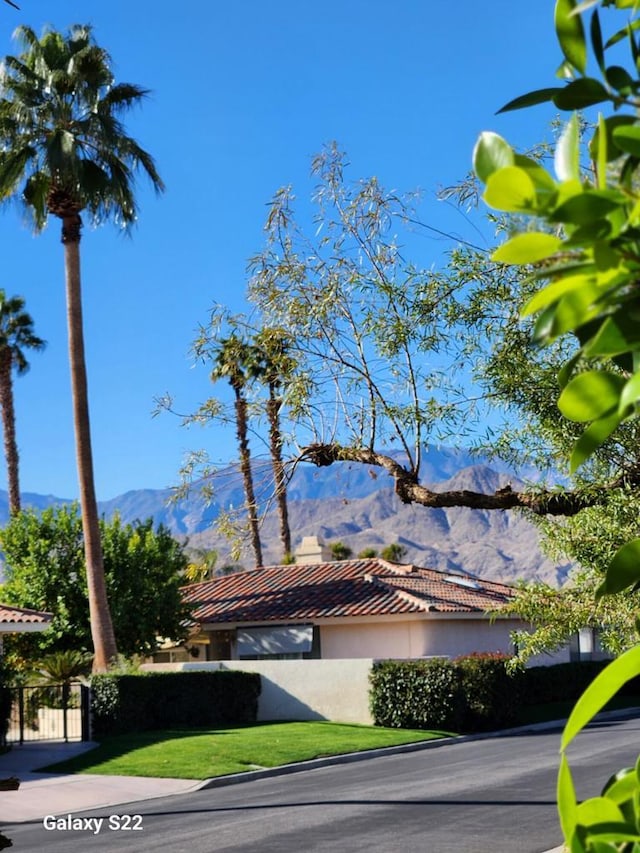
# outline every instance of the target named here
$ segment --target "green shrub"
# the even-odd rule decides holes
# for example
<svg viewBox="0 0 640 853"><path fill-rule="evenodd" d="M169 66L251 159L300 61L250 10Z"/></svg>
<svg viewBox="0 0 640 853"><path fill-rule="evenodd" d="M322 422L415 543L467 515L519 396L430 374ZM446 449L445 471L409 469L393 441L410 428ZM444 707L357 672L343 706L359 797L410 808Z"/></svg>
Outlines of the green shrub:
<svg viewBox="0 0 640 853"><path fill-rule="evenodd" d="M98 738L105 735L180 727L203 727L254 722L257 715L257 705L261 687L260 676L256 674L231 671L219 671L211 672L198 671L171 673L145 673L133 675L106 674L93 676L91 680L93 735Z"/></svg>
<svg viewBox="0 0 640 853"><path fill-rule="evenodd" d="M464 716L462 726L462 730L476 732L506 727L516 723L521 702L522 692L522 673L517 671L512 673L508 671L507 666L510 656L498 653L480 653L460 658L454 661L461 674L461 688L463 696Z"/></svg>
<svg viewBox="0 0 640 853"><path fill-rule="evenodd" d="M370 697L371 712L377 725L404 728L439 729L453 731L459 730L463 719L462 696L460 687L461 673L457 666L444 658L431 660L406 662L388 661L374 663L370 677L371 690Z"/></svg>
<svg viewBox="0 0 640 853"><path fill-rule="evenodd" d="M8 730L10 717L11 713L12 697L10 686L11 675L7 666L0 660L0 745L4 745L6 741L6 737Z"/></svg>
<svg viewBox="0 0 640 853"><path fill-rule="evenodd" d="M607 661L575 661L551 666L538 666L525 669L523 673L523 704L527 705L544 704L558 702L575 701L606 665Z"/></svg>

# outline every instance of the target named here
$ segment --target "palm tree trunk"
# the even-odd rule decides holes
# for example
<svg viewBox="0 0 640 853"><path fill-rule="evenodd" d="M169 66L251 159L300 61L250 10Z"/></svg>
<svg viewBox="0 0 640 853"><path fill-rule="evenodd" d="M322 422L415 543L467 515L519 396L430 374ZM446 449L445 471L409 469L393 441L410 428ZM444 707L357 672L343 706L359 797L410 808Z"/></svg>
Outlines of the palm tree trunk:
<svg viewBox="0 0 640 853"><path fill-rule="evenodd" d="M12 358L10 350L6 350L0 354L0 405L2 413L4 452L7 468L9 507L10 516L19 513L21 508L19 482L19 456L16 439L14 405L11 373L12 367Z"/></svg>
<svg viewBox="0 0 640 853"><path fill-rule="evenodd" d="M288 512L285 470L282 455L282 434L280 429L279 412L282 404L278 398L276 388L273 383L269 383L269 397L267 401L266 408L269 430L270 450L274 475L275 493L278 508L280 524L280 537L283 549L283 557L285 561L291 558L291 536Z"/></svg>
<svg viewBox="0 0 640 853"><path fill-rule="evenodd" d="M256 567L263 566L263 561L259 529L259 522L250 461L250 453L248 439L247 414L247 403L239 389L234 387L236 398L235 404L237 436L240 454L240 464L247 506L251 541Z"/></svg>
<svg viewBox="0 0 640 853"><path fill-rule="evenodd" d="M62 239L65 250L65 268L69 346L76 453L88 588L91 631L95 654L93 666L94 672L105 672L117 655L117 649L106 589L93 468L83 328L79 245L81 221L79 214L63 218Z"/></svg>

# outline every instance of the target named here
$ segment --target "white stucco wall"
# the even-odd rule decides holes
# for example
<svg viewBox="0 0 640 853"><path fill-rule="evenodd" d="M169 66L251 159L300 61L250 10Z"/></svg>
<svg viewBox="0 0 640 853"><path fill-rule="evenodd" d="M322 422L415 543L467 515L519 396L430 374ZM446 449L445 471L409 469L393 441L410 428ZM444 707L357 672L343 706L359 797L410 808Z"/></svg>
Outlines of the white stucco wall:
<svg viewBox="0 0 640 853"><path fill-rule="evenodd" d="M173 671L230 669L260 673L262 680L262 692L259 700L258 720L329 720L337 722L373 724L368 705L369 693L368 677L373 663L372 659L360 658L353 660L288 660L232 661L162 664L147 664L142 667L145 671Z"/></svg>

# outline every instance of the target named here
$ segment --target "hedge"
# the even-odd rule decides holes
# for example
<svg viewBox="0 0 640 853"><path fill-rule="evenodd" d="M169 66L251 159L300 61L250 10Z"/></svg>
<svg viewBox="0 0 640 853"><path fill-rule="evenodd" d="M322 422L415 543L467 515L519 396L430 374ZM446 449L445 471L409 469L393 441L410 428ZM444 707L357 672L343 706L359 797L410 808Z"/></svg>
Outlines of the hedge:
<svg viewBox="0 0 640 853"><path fill-rule="evenodd" d="M255 722L261 685L259 674L225 670L212 672L145 673L134 675L101 674L92 676L91 681L93 736L97 738L106 735L170 728L204 727Z"/></svg>
<svg viewBox="0 0 640 853"><path fill-rule="evenodd" d="M517 724L521 709L526 706L556 702L574 702L594 678L606 665L607 661L577 662L528 668L510 673L507 668L508 655L486 653L460 658L455 660L441 659L402 662L386 661L374 664L370 678L370 707L376 725L407 728L441 729L460 732L477 732ZM620 690L623 695L640 696L640 679L635 679Z"/></svg>
<svg viewBox="0 0 640 853"><path fill-rule="evenodd" d="M5 745L8 730L12 704L12 694L9 685L10 674L8 669L0 661L0 746Z"/></svg>
<svg viewBox="0 0 640 853"><path fill-rule="evenodd" d="M404 728L417 728L456 731L460 729L464 718L464 707L461 687L462 675L460 668L446 659L431 659L424 661L412 661L408 662L386 661L375 663L370 674L370 706L376 725Z"/></svg>

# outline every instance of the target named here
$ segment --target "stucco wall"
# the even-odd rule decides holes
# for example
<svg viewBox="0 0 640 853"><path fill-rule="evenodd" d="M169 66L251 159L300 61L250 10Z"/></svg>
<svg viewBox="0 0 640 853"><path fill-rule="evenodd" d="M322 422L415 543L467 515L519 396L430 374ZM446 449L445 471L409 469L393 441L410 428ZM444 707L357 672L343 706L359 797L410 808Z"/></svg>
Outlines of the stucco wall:
<svg viewBox="0 0 640 853"><path fill-rule="evenodd" d="M514 650L509 634L517 628L523 628L520 620L497 620L492 623L488 620L439 619L380 622L364 624L322 624L320 629L322 659L353 658L416 658L428 656L442 656L455 657L476 652L499 652L509 653Z"/></svg>
<svg viewBox="0 0 640 853"><path fill-rule="evenodd" d="M355 660L281 660L205 662L201 663L148 664L141 667L148 671L168 671L232 669L259 673L262 677L262 691L259 702L258 719L262 721L273 720L329 720L339 722L373 724L368 705L369 686L368 677L373 662L371 658L360 658Z"/></svg>

